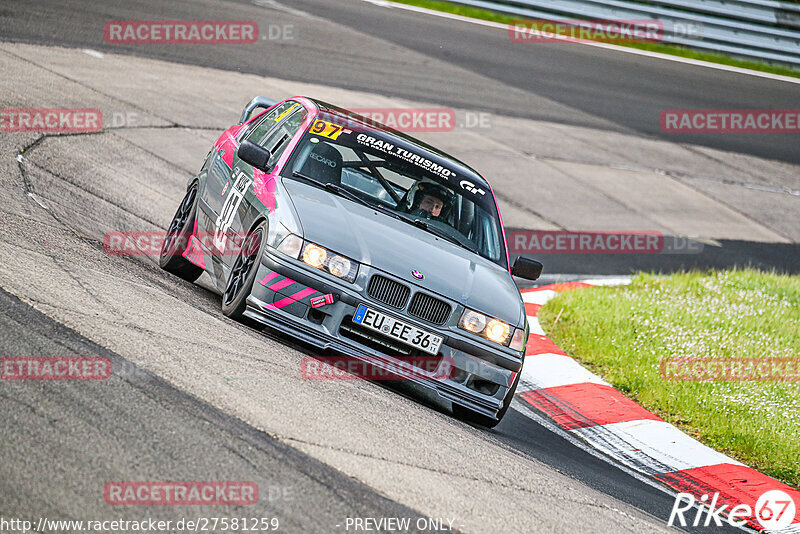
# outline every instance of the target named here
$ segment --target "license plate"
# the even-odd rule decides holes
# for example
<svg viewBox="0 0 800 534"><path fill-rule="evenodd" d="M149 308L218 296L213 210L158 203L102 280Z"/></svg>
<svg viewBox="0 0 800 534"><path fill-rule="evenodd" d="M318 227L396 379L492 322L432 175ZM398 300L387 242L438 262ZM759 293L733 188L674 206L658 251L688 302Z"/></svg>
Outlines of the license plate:
<svg viewBox="0 0 800 534"><path fill-rule="evenodd" d="M443 338L390 316L369 308L365 304L360 304L353 317L353 322L372 330L433 355L437 354Z"/></svg>

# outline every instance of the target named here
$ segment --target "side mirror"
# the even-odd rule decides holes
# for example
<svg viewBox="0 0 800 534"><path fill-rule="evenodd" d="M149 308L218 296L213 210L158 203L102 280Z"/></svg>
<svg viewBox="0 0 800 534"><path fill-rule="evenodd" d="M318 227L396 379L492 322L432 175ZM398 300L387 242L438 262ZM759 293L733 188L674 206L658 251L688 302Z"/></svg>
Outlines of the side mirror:
<svg viewBox="0 0 800 534"><path fill-rule="evenodd" d="M269 172L268 163L271 156L270 151L248 140L242 142L237 151L238 156L241 160L262 171Z"/></svg>
<svg viewBox="0 0 800 534"><path fill-rule="evenodd" d="M518 277L530 280L536 280L541 276L543 268L543 264L535 260L520 256L516 260L512 268L511 274Z"/></svg>
<svg viewBox="0 0 800 534"><path fill-rule="evenodd" d="M261 96L254 97L244 109L240 119L239 124L242 124L251 118L253 111L259 108L268 109L278 103L278 101L273 99Z"/></svg>

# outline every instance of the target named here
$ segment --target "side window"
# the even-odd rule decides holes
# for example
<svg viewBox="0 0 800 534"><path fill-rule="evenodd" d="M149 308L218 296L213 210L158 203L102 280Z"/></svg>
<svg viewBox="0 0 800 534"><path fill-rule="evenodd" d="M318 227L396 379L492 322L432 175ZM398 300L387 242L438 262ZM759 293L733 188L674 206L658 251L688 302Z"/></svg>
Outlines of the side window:
<svg viewBox="0 0 800 534"><path fill-rule="evenodd" d="M271 154L268 164L270 167L275 165L289 144L291 140L300 128L307 115L307 111L303 108L298 110L294 110L276 129L270 131L266 137L260 144L265 148L269 150Z"/></svg>
<svg viewBox="0 0 800 534"><path fill-rule="evenodd" d="M288 101L278 105L277 107L255 121L248 127L242 140L247 140L261 145L263 141L291 111L301 106L298 102L292 101Z"/></svg>

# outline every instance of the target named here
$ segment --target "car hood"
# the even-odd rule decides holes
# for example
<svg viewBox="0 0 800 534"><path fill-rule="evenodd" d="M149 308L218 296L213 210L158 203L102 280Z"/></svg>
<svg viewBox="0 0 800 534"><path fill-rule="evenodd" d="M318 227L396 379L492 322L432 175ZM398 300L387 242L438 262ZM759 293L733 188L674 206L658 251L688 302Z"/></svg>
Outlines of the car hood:
<svg viewBox="0 0 800 534"><path fill-rule="evenodd" d="M306 239L363 263L392 274L410 284L454 300L466 306L515 325L523 323L524 310L519 292L509 272L498 265L448 241L404 222L316 187L286 178L284 184L296 209ZM411 276L412 269L424 273L424 281L418 281Z"/></svg>

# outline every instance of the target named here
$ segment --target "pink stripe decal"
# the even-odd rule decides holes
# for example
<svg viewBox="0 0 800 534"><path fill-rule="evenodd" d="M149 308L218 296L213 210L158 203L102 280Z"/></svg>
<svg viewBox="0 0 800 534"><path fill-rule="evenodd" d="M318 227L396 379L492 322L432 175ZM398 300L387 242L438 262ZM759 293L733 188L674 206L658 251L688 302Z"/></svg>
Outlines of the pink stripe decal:
<svg viewBox="0 0 800 534"><path fill-rule="evenodd" d="M199 241L196 237L197 231L197 220L195 219L192 233L190 236L188 245L182 255L187 260L205 270L205 265L203 251L202 247Z"/></svg>
<svg viewBox="0 0 800 534"><path fill-rule="evenodd" d="M266 285L269 281L280 275L278 273L273 271L269 274L265 276L263 280L259 283L262 285Z"/></svg>
<svg viewBox="0 0 800 534"><path fill-rule="evenodd" d="M233 155L237 147L235 136L240 130L242 126L240 125L236 125L227 129L217 140L214 145L217 152L224 150L222 158L229 167L232 167L233 159Z"/></svg>
<svg viewBox="0 0 800 534"><path fill-rule="evenodd" d="M276 207L276 199L277 183L274 175L268 175L262 172L257 169L253 168L254 185L253 185L255 194L264 205L267 210L271 212L275 211Z"/></svg>
<svg viewBox="0 0 800 534"><path fill-rule="evenodd" d="M286 297L272 304L267 304L264 308L269 310L273 310L282 308L294 302L296 302L316 292L316 290L312 288L306 288L288 297Z"/></svg>
<svg viewBox="0 0 800 534"><path fill-rule="evenodd" d="M285 278L284 279L274 283L267 288L273 291L278 291L282 289L295 283L293 279Z"/></svg>

